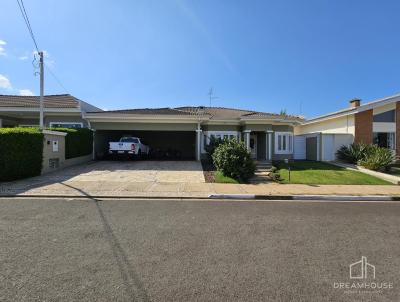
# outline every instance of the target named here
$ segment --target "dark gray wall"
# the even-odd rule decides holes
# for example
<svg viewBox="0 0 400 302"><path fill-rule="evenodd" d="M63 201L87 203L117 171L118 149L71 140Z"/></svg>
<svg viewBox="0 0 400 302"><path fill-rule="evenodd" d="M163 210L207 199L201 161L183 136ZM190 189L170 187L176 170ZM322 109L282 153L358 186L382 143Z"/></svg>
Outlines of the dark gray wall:
<svg viewBox="0 0 400 302"><path fill-rule="evenodd" d="M307 138L306 139L306 159L308 160L312 160L316 161L318 157L317 155L318 151L317 141L317 137L309 137Z"/></svg>
<svg viewBox="0 0 400 302"><path fill-rule="evenodd" d="M257 159L260 160L265 160L266 158L266 133L264 132L258 132L257 135Z"/></svg>

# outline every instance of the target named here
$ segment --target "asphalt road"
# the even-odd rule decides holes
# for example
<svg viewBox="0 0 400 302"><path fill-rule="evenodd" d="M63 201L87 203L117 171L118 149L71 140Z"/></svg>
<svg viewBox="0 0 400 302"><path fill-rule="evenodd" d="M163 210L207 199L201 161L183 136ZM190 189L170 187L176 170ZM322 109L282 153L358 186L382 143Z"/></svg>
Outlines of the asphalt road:
<svg viewBox="0 0 400 302"><path fill-rule="evenodd" d="M400 301L400 203L291 202L279 201L236 201L108 200L102 201L87 199L0 199L0 301L308 301ZM375 266L377 277L373 280L370 273L366 280L349 279L349 265L360 260L364 255L370 264ZM334 288L340 283L354 282L378 286L384 282L393 288L374 290L350 290Z"/></svg>

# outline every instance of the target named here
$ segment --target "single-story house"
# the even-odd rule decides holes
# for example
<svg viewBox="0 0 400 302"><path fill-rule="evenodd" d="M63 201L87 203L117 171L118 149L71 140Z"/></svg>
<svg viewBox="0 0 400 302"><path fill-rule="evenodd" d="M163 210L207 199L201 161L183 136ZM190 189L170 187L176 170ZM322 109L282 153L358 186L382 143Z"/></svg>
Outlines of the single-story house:
<svg viewBox="0 0 400 302"><path fill-rule="evenodd" d="M74 128L87 127L88 125L87 121L82 118L82 114L87 111L96 112L102 110L94 106L67 94L61 95L48 95L44 96L44 125L47 127L67 127ZM40 109L38 96L26 96L4 95L0 95L0 127L31 126L39 126L39 111Z"/></svg>
<svg viewBox="0 0 400 302"><path fill-rule="evenodd" d="M350 100L349 107L342 110L305 120L294 128L295 139L294 156L295 159L302 159L326 161L330 161L335 160L335 153L341 146L350 144L354 142L359 143L374 144L391 149L398 155L400 154L400 121L400 101L400 95L395 95L363 104L359 99Z"/></svg>
<svg viewBox="0 0 400 302"><path fill-rule="evenodd" d="M335 153L343 145L348 145L355 142L373 143L400 153L400 123L396 123L400 116L400 94L363 104L357 99L351 100L348 108L314 118L308 119L296 116L220 107L193 107L132 109L104 111L70 95L49 95L44 97L45 125L49 127L87 127L93 129L95 134L94 145L94 153L99 159L107 152L108 142L119 140L121 136L127 135L138 136L154 150L160 149L178 153L184 158L199 160L206 152L205 147L213 136L217 138L236 138L244 141L253 158L258 160L301 159L324 161L335 161ZM18 96L0 95L0 127L27 126L35 126L39 124L39 98L35 96Z"/></svg>
<svg viewBox="0 0 400 302"><path fill-rule="evenodd" d="M109 141L115 141L125 134L139 137L151 146L152 150L164 149L178 150L183 158L195 158L199 160L205 152L205 147L213 136L217 138L236 138L244 141L250 151L253 158L259 160L272 160L292 158L293 154L293 128L304 120L300 117L219 107L179 107L177 108L134 109L94 112L86 112L83 116L90 124L91 129L95 130L95 154L100 157L107 151Z"/></svg>

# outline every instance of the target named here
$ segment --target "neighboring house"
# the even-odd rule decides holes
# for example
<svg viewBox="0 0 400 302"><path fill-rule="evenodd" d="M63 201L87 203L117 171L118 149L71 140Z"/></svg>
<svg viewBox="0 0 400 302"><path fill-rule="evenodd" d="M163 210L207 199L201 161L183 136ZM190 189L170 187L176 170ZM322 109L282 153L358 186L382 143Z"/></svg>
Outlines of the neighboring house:
<svg viewBox="0 0 400 302"><path fill-rule="evenodd" d="M253 158L259 160L270 160L292 158L293 152L293 132L294 126L298 125L304 120L296 116L282 115L244 110L214 107L181 107L175 108L139 109L94 112L87 112L82 116L90 122L91 128L95 130L95 155L100 157L107 153L108 142L117 140L123 135L137 136L144 140L154 151L170 149L172 153L177 151L185 158L195 158L199 160L206 152L204 148L209 142L211 137L224 138L235 138L244 141Z"/></svg>
<svg viewBox="0 0 400 302"><path fill-rule="evenodd" d="M62 95L48 95L44 96L44 123L46 127L69 127L73 128L86 127L88 126L87 122L82 118L82 114L87 111L101 111L101 109L80 100L68 94L64 94ZM0 95L0 127L31 126L39 126L39 96L26 96Z"/></svg>
<svg viewBox="0 0 400 302"><path fill-rule="evenodd" d="M376 144L379 146L392 149L398 155L400 155L400 95L396 95L364 104L358 99L351 100L349 108L307 120L295 127L295 146L294 159L303 159L327 161L335 160L335 152L343 145L348 145L354 142L370 144Z"/></svg>

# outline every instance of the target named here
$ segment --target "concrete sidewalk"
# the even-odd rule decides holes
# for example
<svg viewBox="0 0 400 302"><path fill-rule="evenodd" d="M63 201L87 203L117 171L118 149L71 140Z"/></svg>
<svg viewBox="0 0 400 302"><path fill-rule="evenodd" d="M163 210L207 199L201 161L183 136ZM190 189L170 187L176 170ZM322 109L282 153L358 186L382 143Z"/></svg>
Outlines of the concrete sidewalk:
<svg viewBox="0 0 400 302"><path fill-rule="evenodd" d="M32 179L0 184L0 196L9 196L13 195L28 196L92 196L126 197L194 197L202 198L207 197L212 194L244 194L267 195L335 195L360 196L372 195L389 196L400 196L400 186L390 185L374 186L368 185L286 185L273 183L263 184L231 184L176 182L140 182L134 181L130 182L112 181L88 181L61 180L50 182L42 182L38 179L32 178Z"/></svg>

